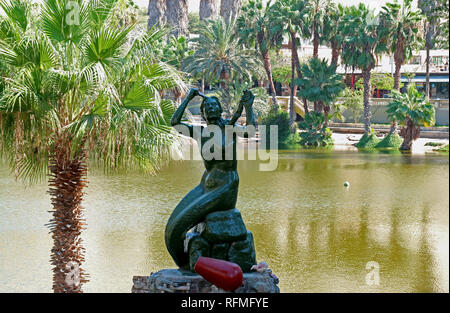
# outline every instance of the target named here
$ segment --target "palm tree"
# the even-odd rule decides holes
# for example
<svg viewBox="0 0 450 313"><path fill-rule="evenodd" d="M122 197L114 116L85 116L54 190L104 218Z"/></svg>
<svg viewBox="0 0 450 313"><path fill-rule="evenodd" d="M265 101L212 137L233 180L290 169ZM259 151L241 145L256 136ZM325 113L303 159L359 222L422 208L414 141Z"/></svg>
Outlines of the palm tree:
<svg viewBox="0 0 450 313"><path fill-rule="evenodd" d="M188 5L187 0L178 0L176 1L166 1L165 19L166 19L168 25L169 25L173 28L172 34L177 37L181 35L187 36L189 32L188 26L189 22L188 17Z"/></svg>
<svg viewBox="0 0 450 313"><path fill-rule="evenodd" d="M255 58L255 49L245 49L239 42L239 38L235 31L235 21L225 22L221 17L216 20L206 20L201 22L198 31L200 37L191 40L195 45L195 50L194 54L184 60L185 70L194 75L203 74L206 80L211 83L220 82L221 88L227 88L227 84L238 78L250 80L255 72L257 72L261 66L259 58Z"/></svg>
<svg viewBox="0 0 450 313"><path fill-rule="evenodd" d="M88 280L82 268L84 250L80 236L84 225L82 202L84 188L87 184L87 161L100 165L106 170L133 167L153 172L161 165L174 139L170 125L170 117L173 111L173 105L170 101L161 99L160 95L164 90L183 85L181 78L173 68L159 61L152 53L155 43L161 41L166 34L154 29L140 35L135 33L131 36L134 25L119 27L111 18L117 0L77 1L79 11L67 11L69 0L44 0L39 11L31 13L29 2L23 0L0 1L0 6L7 16L4 22L8 27L9 32L0 32L0 59L6 70L2 75L4 89L0 99L0 153L8 158L18 178L35 181L50 174L49 185L53 217L50 224L53 241L51 260L53 267L53 292L82 292L82 284Z"/></svg>
<svg viewBox="0 0 450 313"><path fill-rule="evenodd" d="M342 76L336 73L336 65L328 65L326 60L321 60L314 58L307 63L302 65L302 70L303 78L295 80L296 82L301 88L299 94L303 97L307 98L309 101L318 102L324 109L324 127L328 127L328 117L330 110L330 105L344 89L345 86L342 82Z"/></svg>
<svg viewBox="0 0 450 313"><path fill-rule="evenodd" d="M430 97L430 50L434 47L435 41L435 36L437 29L437 25L439 21L437 10L436 10L439 6L439 0L418 0L418 7L426 17L424 24L425 38L426 58L425 63L426 61L426 97Z"/></svg>
<svg viewBox="0 0 450 313"><path fill-rule="evenodd" d="M254 47L259 50L262 61L267 75L274 108L277 109L278 107L275 88L272 73L272 68L269 54L269 50L274 47L276 39L271 35L273 35L270 31L270 20L268 14L268 9L270 6L270 0L265 7L262 0L249 1L245 6L242 7L242 13L237 22L237 28L239 32L240 39L243 44Z"/></svg>
<svg viewBox="0 0 450 313"><path fill-rule="evenodd" d="M426 97L417 90L414 84L409 84L407 93L403 94L396 90L392 91L393 98L392 102L388 105L387 113L390 119L398 121L406 126L402 129L400 133L404 140L400 150L411 150L413 141L420 137L420 125L427 125L425 126L433 125L435 121L435 113L434 106L428 101Z"/></svg>
<svg viewBox="0 0 450 313"><path fill-rule="evenodd" d="M165 24L165 17L164 17L166 6L166 1L164 0L149 0L148 9L148 29L150 29L155 26L159 26Z"/></svg>
<svg viewBox="0 0 450 313"><path fill-rule="evenodd" d="M238 18L240 10L242 4L242 0L221 0L220 13L223 19L227 22L232 21Z"/></svg>
<svg viewBox="0 0 450 313"><path fill-rule="evenodd" d="M396 0L392 3L387 3L382 9L380 17L384 27L386 27L389 34L389 50L394 56L395 69L394 76L394 89L400 90L401 66L412 57L412 52L420 47L421 43L421 36L419 32L419 27L422 20L422 16L419 11L412 10L412 0L405 0L401 6ZM391 133L395 133L397 128L397 122L394 120L391 126Z"/></svg>
<svg viewBox="0 0 450 313"><path fill-rule="evenodd" d="M286 34L290 37L291 55L291 87L289 111L289 120L292 131L295 120L294 103L294 98L297 87L294 82L295 80L295 75L297 72L297 77L301 78L300 63L297 50L298 44L298 34L305 37L309 36L307 24L308 16L307 1L289 0L278 0L269 8L269 18L272 26L270 30L274 37L278 41L277 45L281 46L283 35ZM303 98L305 113L309 112L306 99Z"/></svg>
<svg viewBox="0 0 450 313"><path fill-rule="evenodd" d="M200 1L199 12L199 16L200 20L209 19L213 19L217 18L219 12L218 11L219 9L218 4L218 0L202 0Z"/></svg>
<svg viewBox="0 0 450 313"><path fill-rule="evenodd" d="M328 43L332 51L331 64L337 65L341 51L342 47L342 40L343 40L341 32L339 30L342 20L344 13L344 8L341 4L337 5L332 2L327 6L327 11L323 19L323 42Z"/></svg>
<svg viewBox="0 0 450 313"><path fill-rule="evenodd" d="M385 29L379 25L377 16L364 5L361 2L358 7L355 6L347 7L342 23L340 25L339 30L344 37L343 44L342 59L343 63L354 68L359 68L362 72L364 87L364 114L365 134L369 134L371 127L370 121L371 117L370 104L369 100L370 96L370 78L372 69L376 66L376 59L378 55L387 50L387 46L386 42L387 38Z"/></svg>
<svg viewBox="0 0 450 313"><path fill-rule="evenodd" d="M312 17L310 22L311 32L313 43L313 58L318 58L318 50L320 42L323 41L323 37L325 21L325 17L329 14L329 7L333 5L330 0L313 0L308 2L309 10Z"/></svg>

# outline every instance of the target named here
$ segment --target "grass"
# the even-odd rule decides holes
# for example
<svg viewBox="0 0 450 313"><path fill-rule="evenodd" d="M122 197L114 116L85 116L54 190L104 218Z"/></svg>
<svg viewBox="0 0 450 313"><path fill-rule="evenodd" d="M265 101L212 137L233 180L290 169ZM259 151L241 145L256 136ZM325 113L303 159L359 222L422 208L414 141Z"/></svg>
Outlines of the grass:
<svg viewBox="0 0 450 313"><path fill-rule="evenodd" d="M435 142L428 142L424 144L426 145L425 146L439 147L443 145L445 143Z"/></svg>
<svg viewBox="0 0 450 313"><path fill-rule="evenodd" d="M446 146L436 149L433 150L435 151L448 153L449 151L449 144L446 145Z"/></svg>
<svg viewBox="0 0 450 313"><path fill-rule="evenodd" d="M376 148L392 148L396 149L400 148L403 141L403 140L398 134L394 133L388 133L376 146Z"/></svg>
<svg viewBox="0 0 450 313"><path fill-rule="evenodd" d="M363 149L372 149L376 147L380 142L380 140L376 135L374 130L372 128L371 131L369 133L365 133L361 138L359 142L355 144L355 147Z"/></svg>

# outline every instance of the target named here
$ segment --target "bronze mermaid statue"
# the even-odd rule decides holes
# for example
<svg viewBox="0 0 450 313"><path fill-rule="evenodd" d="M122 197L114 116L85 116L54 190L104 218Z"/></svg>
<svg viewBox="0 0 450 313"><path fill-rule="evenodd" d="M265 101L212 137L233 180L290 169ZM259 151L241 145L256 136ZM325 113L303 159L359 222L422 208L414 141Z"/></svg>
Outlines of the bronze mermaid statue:
<svg viewBox="0 0 450 313"><path fill-rule="evenodd" d="M214 212L230 210L234 209L237 200L239 180L237 169L236 149L237 139L236 135L244 137L249 135L247 127L238 125L237 121L245 108L246 118L246 125L255 125L254 116L252 108L254 96L250 91L245 90L234 115L229 119L222 118L222 108L218 98L205 96L193 87L188 93L184 100L172 116L171 123L180 133L186 134L186 132L181 132L177 127L189 130L189 136L200 141L199 144L201 148L212 136L202 131L206 128L201 126L201 136L194 136L196 126L181 122L183 114L188 104L194 97L199 96L203 98L200 108L202 118L206 121L207 126L212 126L221 130L222 141L220 145L222 152L226 149L226 145L233 145L233 158L225 158L223 153L221 159L206 157L200 149L205 168L200 184L188 193L180 202L173 211L167 223L165 231L165 241L167 249L175 262L180 269L189 269L189 256L185 249L184 244L187 232L200 223L204 221L206 216ZM232 129L239 129L231 139L225 137L227 124L235 127Z"/></svg>

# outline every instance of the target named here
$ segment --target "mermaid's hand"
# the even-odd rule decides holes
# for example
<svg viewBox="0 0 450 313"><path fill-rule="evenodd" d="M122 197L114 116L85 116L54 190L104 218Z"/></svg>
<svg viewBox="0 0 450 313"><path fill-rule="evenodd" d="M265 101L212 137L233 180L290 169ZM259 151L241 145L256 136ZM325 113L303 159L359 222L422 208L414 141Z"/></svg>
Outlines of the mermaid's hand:
<svg viewBox="0 0 450 313"><path fill-rule="evenodd" d="M255 97L253 93L250 90L246 89L241 99L241 102L246 108L253 105L253 102Z"/></svg>

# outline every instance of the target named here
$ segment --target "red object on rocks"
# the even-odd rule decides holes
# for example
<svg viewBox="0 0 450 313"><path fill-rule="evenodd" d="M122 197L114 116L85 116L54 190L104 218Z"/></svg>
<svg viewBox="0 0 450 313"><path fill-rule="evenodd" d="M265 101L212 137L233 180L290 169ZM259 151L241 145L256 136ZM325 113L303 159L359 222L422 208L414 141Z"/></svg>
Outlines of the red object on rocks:
<svg viewBox="0 0 450 313"><path fill-rule="evenodd" d="M228 291L233 291L242 285L243 281L243 274L242 270L239 265L234 263L218 259L211 258L205 257L199 257L196 263L194 268L196 272L209 282L222 289Z"/></svg>

